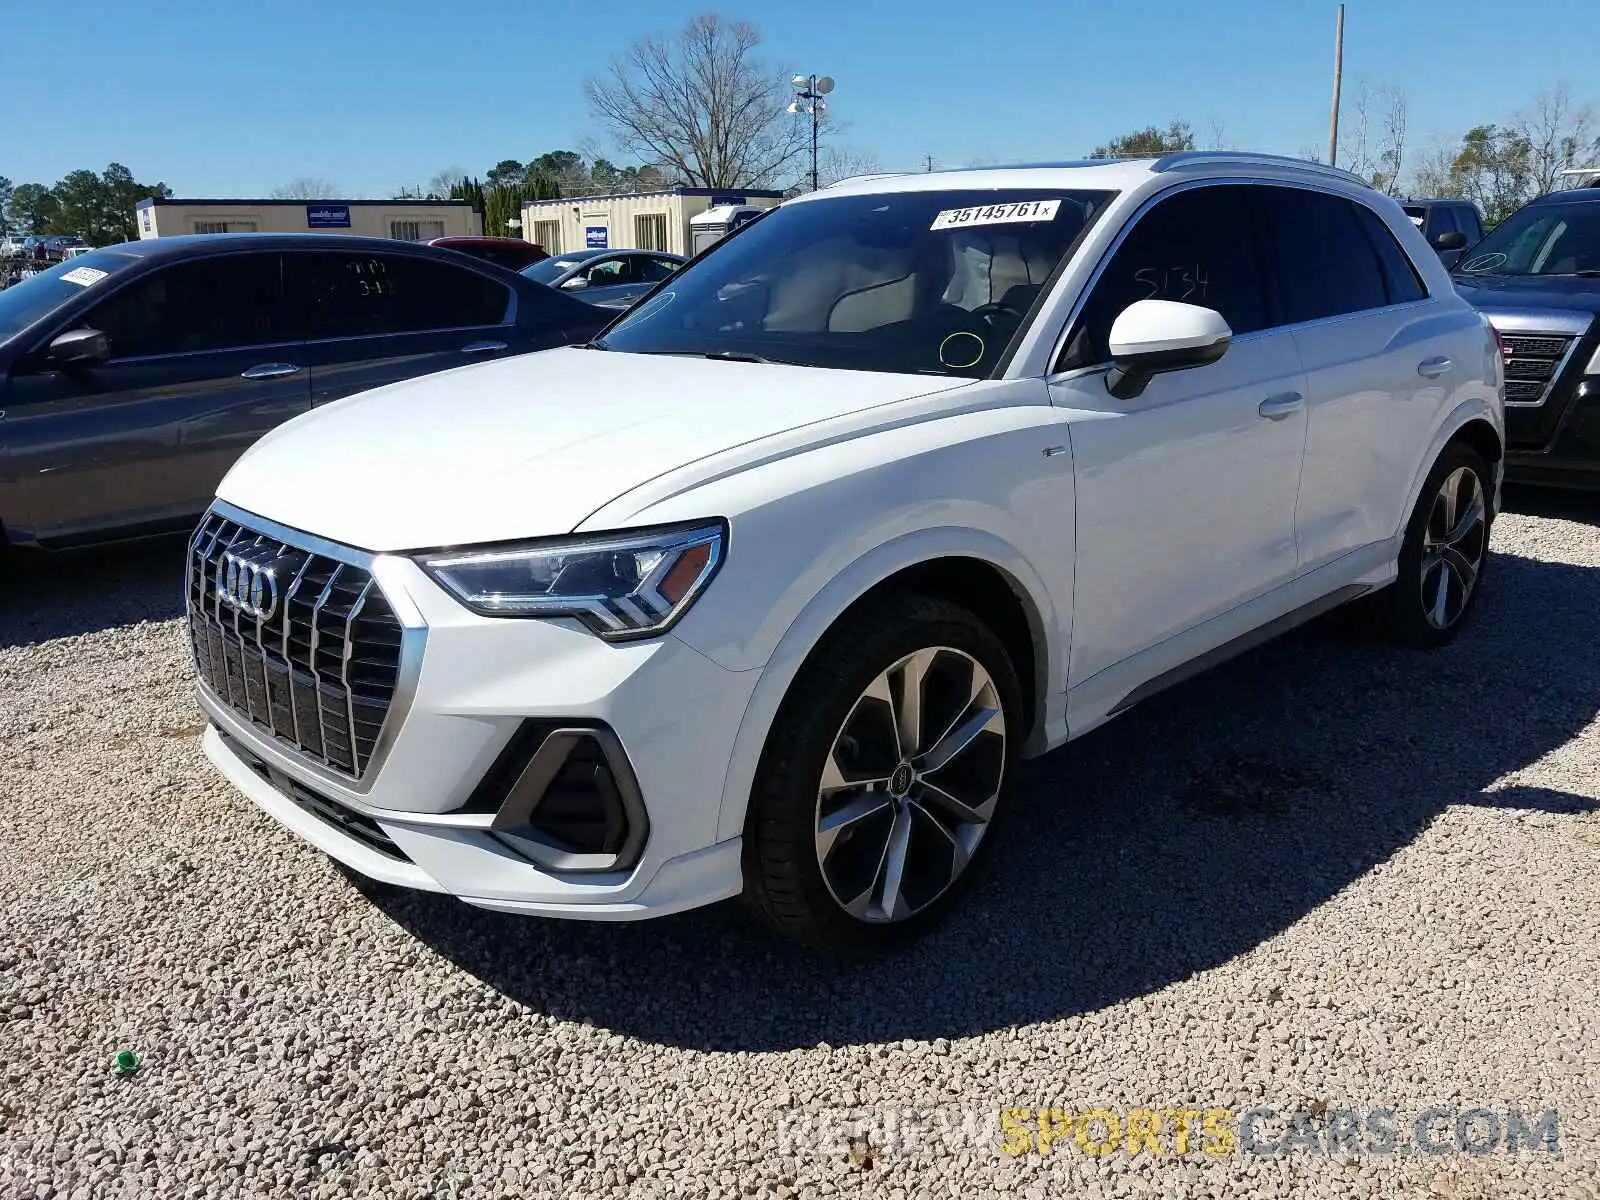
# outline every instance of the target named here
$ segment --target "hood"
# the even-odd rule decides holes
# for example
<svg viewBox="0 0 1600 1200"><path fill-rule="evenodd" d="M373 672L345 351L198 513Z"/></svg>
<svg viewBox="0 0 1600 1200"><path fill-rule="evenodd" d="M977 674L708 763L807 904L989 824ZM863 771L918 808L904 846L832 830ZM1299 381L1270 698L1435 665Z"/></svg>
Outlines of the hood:
<svg viewBox="0 0 1600 1200"><path fill-rule="evenodd" d="M311 411L268 434L240 459L218 489L219 498L280 523L374 552L509 540L568 533L596 509L641 484L706 457L804 426L971 383L965 379L835 370L564 348L455 369L384 387Z"/></svg>
<svg viewBox="0 0 1600 1200"><path fill-rule="evenodd" d="M1488 311L1511 309L1555 309L1595 313L1600 312L1600 278L1565 276L1505 276L1456 274L1453 278L1458 293L1475 307Z"/></svg>

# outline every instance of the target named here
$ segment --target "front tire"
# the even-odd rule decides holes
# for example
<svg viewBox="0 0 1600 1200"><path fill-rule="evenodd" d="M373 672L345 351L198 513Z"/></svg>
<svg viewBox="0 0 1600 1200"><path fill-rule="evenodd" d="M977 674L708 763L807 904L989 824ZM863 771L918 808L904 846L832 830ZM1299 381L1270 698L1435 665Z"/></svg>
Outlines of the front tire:
<svg viewBox="0 0 1600 1200"><path fill-rule="evenodd" d="M799 941L823 948L873 952L903 944L936 926L970 885L993 842L995 822L1009 807L1023 732L1021 693L1010 658L998 637L970 611L942 600L905 594L885 600L831 631L796 678L771 729L754 784L744 840L745 900L768 925Z"/></svg>
<svg viewBox="0 0 1600 1200"><path fill-rule="evenodd" d="M1408 526L1399 558L1397 581L1378 596L1383 623L1392 640L1428 649L1448 644L1459 633L1478 598L1487 561L1492 515L1488 506L1494 484L1489 468L1475 450L1457 443L1445 449L1426 480Z"/></svg>

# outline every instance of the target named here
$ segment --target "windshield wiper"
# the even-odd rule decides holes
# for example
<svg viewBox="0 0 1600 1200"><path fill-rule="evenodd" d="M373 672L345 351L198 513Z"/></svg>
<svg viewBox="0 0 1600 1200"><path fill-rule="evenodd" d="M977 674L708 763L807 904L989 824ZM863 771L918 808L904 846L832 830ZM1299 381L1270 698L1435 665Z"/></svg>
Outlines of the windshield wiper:
<svg viewBox="0 0 1600 1200"><path fill-rule="evenodd" d="M779 361L742 351L726 350L718 350L706 352L682 350L678 351L666 350L644 350L637 353L665 356L702 358L715 360L766 364L771 365Z"/></svg>

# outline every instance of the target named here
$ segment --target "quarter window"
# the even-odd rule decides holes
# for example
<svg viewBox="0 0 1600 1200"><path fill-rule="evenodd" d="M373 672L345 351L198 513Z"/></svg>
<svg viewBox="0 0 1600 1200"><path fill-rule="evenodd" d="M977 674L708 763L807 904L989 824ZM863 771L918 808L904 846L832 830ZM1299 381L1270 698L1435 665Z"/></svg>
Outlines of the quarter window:
<svg viewBox="0 0 1600 1200"><path fill-rule="evenodd" d="M1095 284L1068 345L1061 369L1092 365L1109 360L1109 332L1118 315L1138 300L1155 299L1185 302L1218 310L1236 335L1266 328L1268 319L1247 187L1209 186L1188 190L1159 202L1135 224Z"/></svg>
<svg viewBox="0 0 1600 1200"><path fill-rule="evenodd" d="M276 254L245 254L202 258L162 268L135 281L89 312L79 323L107 334L114 358L126 358L240 348L297 340L299 335L283 301L281 257Z"/></svg>
<svg viewBox="0 0 1600 1200"><path fill-rule="evenodd" d="M1391 304L1406 303L1426 298L1426 289L1412 262L1380 217L1365 205L1350 204L1383 270L1387 300Z"/></svg>
<svg viewBox="0 0 1600 1200"><path fill-rule="evenodd" d="M510 300L509 288L473 270L425 258L402 255L309 252L290 259L302 277L310 325L309 336L316 338L353 337L503 324L506 319Z"/></svg>
<svg viewBox="0 0 1600 1200"><path fill-rule="evenodd" d="M1337 195L1299 188L1269 187L1261 189L1273 246L1277 278L1287 323L1298 323L1380 308L1388 303L1388 289L1378 255L1357 217L1358 206Z"/></svg>

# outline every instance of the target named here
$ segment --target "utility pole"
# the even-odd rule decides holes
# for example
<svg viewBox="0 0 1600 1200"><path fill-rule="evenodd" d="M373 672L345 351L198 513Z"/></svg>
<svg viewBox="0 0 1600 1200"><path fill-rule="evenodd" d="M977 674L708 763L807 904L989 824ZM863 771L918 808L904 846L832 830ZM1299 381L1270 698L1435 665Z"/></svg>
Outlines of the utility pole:
<svg viewBox="0 0 1600 1200"><path fill-rule="evenodd" d="M811 119L811 187L814 192L819 186L818 151L818 134L821 115L827 106L823 98L834 89L835 81L829 76L805 75L795 74L790 81L796 90L794 99L788 107L789 113L808 112Z"/></svg>
<svg viewBox="0 0 1600 1200"><path fill-rule="evenodd" d="M930 173L933 171L935 166L934 157L930 154L925 157L925 172Z"/></svg>
<svg viewBox="0 0 1600 1200"><path fill-rule="evenodd" d="M1342 61L1345 15L1345 5L1341 3L1337 8L1333 87L1330 121L1328 164L1333 167L1337 164L1338 142L1338 131L1342 78Z"/></svg>

